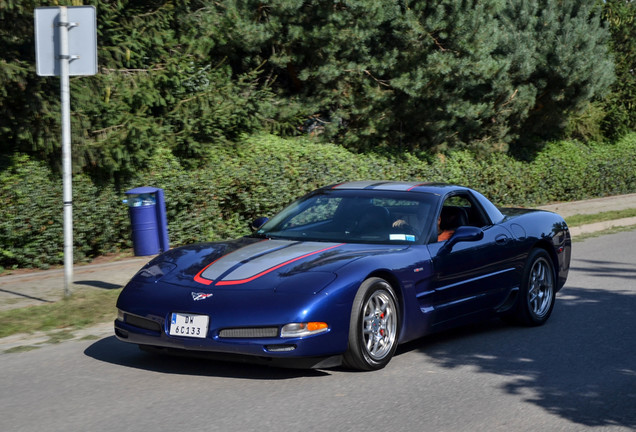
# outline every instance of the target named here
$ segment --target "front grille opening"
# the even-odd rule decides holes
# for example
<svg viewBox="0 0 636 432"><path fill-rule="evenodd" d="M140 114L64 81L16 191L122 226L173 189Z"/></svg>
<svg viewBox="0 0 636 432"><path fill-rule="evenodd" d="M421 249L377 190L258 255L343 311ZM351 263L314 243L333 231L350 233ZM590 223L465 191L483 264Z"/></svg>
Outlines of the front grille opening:
<svg viewBox="0 0 636 432"><path fill-rule="evenodd" d="M222 329L219 333L219 338L266 338L277 337L279 332L278 327L264 327L262 328L232 328Z"/></svg>
<svg viewBox="0 0 636 432"><path fill-rule="evenodd" d="M159 333L161 332L161 326L158 322L137 316L128 314L125 314L125 322L133 326L152 331Z"/></svg>

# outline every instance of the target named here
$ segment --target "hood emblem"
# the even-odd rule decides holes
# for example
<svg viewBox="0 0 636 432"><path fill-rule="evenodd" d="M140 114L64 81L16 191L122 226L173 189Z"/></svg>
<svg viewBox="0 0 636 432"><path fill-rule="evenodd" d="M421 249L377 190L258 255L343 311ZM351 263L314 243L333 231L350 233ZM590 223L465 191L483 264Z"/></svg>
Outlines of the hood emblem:
<svg viewBox="0 0 636 432"><path fill-rule="evenodd" d="M194 301L204 300L208 298L213 296L213 294L211 293L202 293L192 292L191 294Z"/></svg>

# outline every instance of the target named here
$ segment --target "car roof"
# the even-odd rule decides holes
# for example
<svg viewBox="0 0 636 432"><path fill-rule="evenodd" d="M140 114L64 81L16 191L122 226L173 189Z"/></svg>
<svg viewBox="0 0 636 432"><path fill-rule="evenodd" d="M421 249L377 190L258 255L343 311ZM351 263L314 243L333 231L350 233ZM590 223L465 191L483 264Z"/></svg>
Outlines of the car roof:
<svg viewBox="0 0 636 432"><path fill-rule="evenodd" d="M439 195L444 195L453 191L464 191L468 188L450 184L430 182L410 182L388 181L355 181L336 184L325 187L325 189L344 190L370 190L393 191L401 191L418 192L431 193Z"/></svg>
<svg viewBox="0 0 636 432"><path fill-rule="evenodd" d="M328 186L322 189L343 190L367 190L390 191L403 191L434 194L440 197L447 196L456 192L469 192L481 205L485 213L492 223L497 223L503 220L504 217L500 210L489 200L477 191L469 188L451 184L428 182L410 182L388 181L352 181Z"/></svg>

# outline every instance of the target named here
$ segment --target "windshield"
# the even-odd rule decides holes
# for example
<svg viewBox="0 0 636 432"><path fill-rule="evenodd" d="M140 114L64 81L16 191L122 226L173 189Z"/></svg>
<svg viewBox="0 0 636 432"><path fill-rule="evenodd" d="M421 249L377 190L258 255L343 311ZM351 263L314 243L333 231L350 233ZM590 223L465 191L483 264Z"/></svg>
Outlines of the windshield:
<svg viewBox="0 0 636 432"><path fill-rule="evenodd" d="M411 244L418 242L423 232L428 233L431 224L433 207L437 197L431 194L407 192L395 192L371 190L321 190L312 193L292 203L257 231L256 235L272 238L352 243Z"/></svg>

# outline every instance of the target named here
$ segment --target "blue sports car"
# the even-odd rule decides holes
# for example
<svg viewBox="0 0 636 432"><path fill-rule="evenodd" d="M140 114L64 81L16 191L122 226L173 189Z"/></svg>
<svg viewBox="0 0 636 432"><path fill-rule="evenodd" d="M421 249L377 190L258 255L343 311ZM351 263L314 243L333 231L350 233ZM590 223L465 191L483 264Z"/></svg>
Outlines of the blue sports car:
<svg viewBox="0 0 636 432"><path fill-rule="evenodd" d="M172 249L152 259L131 280L119 295L115 335L121 340L153 351L195 354L209 354L278 364L321 368L339 365L361 370L374 370L386 366L399 344L444 329L495 316L533 327L545 323L552 311L556 294L566 282L571 257L571 237L566 223L559 215L544 211L524 209L499 209L481 194L468 188L445 184L365 181L338 184L318 189L292 203L272 219L260 218L253 223L253 233L238 240L196 244Z"/></svg>

